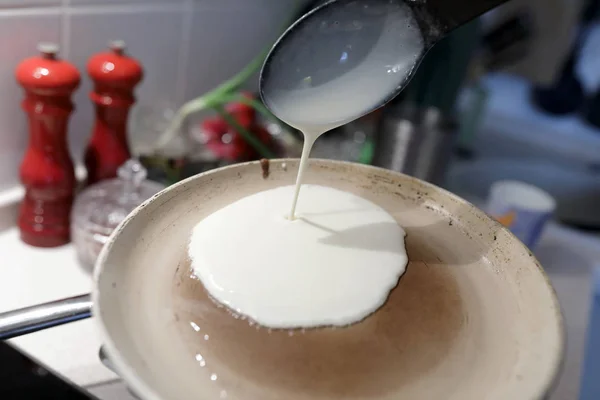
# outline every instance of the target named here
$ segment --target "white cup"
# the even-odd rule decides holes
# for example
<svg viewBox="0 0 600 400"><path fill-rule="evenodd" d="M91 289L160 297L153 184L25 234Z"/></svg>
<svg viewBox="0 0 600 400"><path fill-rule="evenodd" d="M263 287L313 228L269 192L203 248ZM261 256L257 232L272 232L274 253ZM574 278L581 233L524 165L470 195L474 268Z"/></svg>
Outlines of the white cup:
<svg viewBox="0 0 600 400"><path fill-rule="evenodd" d="M520 181L504 180L493 183L491 188L487 205L487 212L505 226L526 245L531 248L535 246L547 221L551 219L556 207L556 200L545 191L535 186Z"/></svg>

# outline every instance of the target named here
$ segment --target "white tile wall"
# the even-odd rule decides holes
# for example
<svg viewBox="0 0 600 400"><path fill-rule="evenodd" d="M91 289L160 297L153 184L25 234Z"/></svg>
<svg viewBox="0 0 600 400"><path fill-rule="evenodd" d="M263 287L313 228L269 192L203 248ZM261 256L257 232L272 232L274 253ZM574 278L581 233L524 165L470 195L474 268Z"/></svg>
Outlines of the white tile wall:
<svg viewBox="0 0 600 400"><path fill-rule="evenodd" d="M181 29L184 20L183 5L180 3L166 6L162 5L150 6L144 5L120 8L110 7L88 9L84 8L71 8L66 11L70 40L64 49L70 61L74 63L80 71L86 71L87 61L91 55L105 48L108 40L121 39L125 41L131 55L138 59L145 68L145 78L136 93L139 101L150 101L154 99L163 101L176 103L176 85L180 60L182 52ZM74 98L79 110L73 115L70 133L72 154L78 159L82 157L82 151L91 132L93 116L93 107L87 96L92 89L92 82L85 78Z"/></svg>
<svg viewBox="0 0 600 400"><path fill-rule="evenodd" d="M186 100L193 98L199 94L211 89L226 77L232 77L264 49L265 44L276 39L289 13L293 0L272 1L270 5L266 5L265 1L247 0L243 5L215 6L216 1L198 2L192 15L191 34L192 41L187 44L189 57L186 64L187 85L184 94ZM257 78L251 82L250 88L256 87ZM264 10L268 8L268 12L261 12L258 4ZM224 2L234 4L233 0L229 0Z"/></svg>
<svg viewBox="0 0 600 400"><path fill-rule="evenodd" d="M20 88L14 78L15 68L20 61L34 53L39 40L59 41L61 34L61 14L56 10L49 9L42 12L28 12L22 15L18 14L15 10L0 13L0 191L15 184L18 178L18 169L24 149L27 143L27 131L25 115L20 106L22 97Z"/></svg>
<svg viewBox="0 0 600 400"><path fill-rule="evenodd" d="M41 7L60 6L63 0L0 0L0 7L5 8L15 8L36 7Z"/></svg>
<svg viewBox="0 0 600 400"><path fill-rule="evenodd" d="M18 184L18 167L27 142L28 133L24 114L19 106L22 94L14 78L14 69L21 60L36 53L36 44L41 41L53 41L61 44L61 55L76 65L82 73L83 81L74 98L77 108L69 126L69 143L74 159L81 160L93 123L93 109L88 97L91 85L84 68L90 55L103 50L109 40L122 39L127 43L129 53L140 60L145 69L145 78L137 92L138 102L148 104L172 103L178 105L214 87L237 72L264 47L275 40L284 21L298 3L305 3L309 0L0 0L0 190Z"/></svg>

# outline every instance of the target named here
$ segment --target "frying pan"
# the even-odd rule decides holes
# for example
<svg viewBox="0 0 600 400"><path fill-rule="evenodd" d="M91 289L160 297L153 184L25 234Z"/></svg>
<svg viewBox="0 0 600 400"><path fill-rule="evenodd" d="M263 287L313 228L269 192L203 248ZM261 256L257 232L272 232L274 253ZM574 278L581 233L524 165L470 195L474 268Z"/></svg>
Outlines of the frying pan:
<svg viewBox="0 0 600 400"><path fill-rule="evenodd" d="M210 301L199 281L191 278L186 248L192 227L209 214L245 196L279 186L294 184L298 165L297 159L234 165L192 177L166 189L136 209L114 232L101 254L96 266L92 310L105 344L106 353L118 373L143 400L262 399L454 399L541 399L548 393L561 364L564 334L559 305L546 274L531 252L507 230L467 202L435 186L398 173L369 166L333 161L311 160L306 176L306 183L325 185L359 195L386 209L407 232L406 244L409 258L407 271L382 308L361 323L346 328L299 331L272 331L254 325ZM375 227L366 225L350 235L339 234L335 242L348 247L361 246L356 237L366 238ZM86 303L69 318L84 314L86 307ZM7 329L4 316L0 316L0 330Z"/></svg>

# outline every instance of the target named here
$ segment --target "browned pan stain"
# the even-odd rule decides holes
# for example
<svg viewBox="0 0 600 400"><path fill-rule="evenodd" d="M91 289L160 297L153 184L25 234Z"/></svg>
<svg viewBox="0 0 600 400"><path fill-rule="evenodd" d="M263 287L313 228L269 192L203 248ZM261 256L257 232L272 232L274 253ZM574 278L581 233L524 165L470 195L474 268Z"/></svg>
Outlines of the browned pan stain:
<svg viewBox="0 0 600 400"><path fill-rule="evenodd" d="M269 177L270 173L270 163L268 159L267 159L264 158L260 160L260 163L262 171L262 175L263 179L267 179Z"/></svg>
<svg viewBox="0 0 600 400"><path fill-rule="evenodd" d="M311 398L351 398L378 397L395 392L440 363L452 347L464 324L463 306L455 278L443 267L427 265L423 262L411 262L405 274L383 307L360 323L344 328L327 328L293 332L280 330L258 329L247 321L234 318L227 310L217 307L207 295L201 282L189 277L189 261L188 266L176 274L174 281L181 284L174 287L174 302L179 317L178 328L190 345L190 354L202 354L206 360L218 360L241 378L252 382L268 391L282 391L292 393L299 391ZM201 333L190 329L190 321L202 327ZM210 342L204 339L205 334L210 335Z"/></svg>
<svg viewBox="0 0 600 400"><path fill-rule="evenodd" d="M544 284L536 273L535 259L500 225L461 200L411 178L394 174L393 184L380 182L370 190L360 190L361 186L370 182L366 174L386 174L371 167L312 160L307 177L310 183L330 186L362 196L387 209L407 232L407 247L410 263L408 271L383 308L361 323L346 329L321 329L292 335L281 331L270 333L264 327L258 330L215 306L207 297L201 284L189 278L189 264L184 249L165 248L170 264L159 267L171 275L181 260L181 267L174 278L160 281L161 296L165 288L172 295L158 311L136 302L146 287L143 280L133 280L111 292L129 299L132 311L123 318L117 313L100 312L98 316L107 326L110 334L127 357L131 358L146 386L156 388L164 398L179 399L217 398L225 388L229 399L287 400L392 399L483 399L487 397L508 398L505 394L531 389L540 396L556 373L556 365L561 348L562 332L555 332L561 319L555 297L543 308L531 303L546 299ZM269 179L263 179L257 163L232 167L192 180L172 192L182 201L162 206L184 219L201 217L243 196L293 182L298 160L272 161ZM137 228L120 229L121 241L147 240L133 251L113 251L103 267L112 273L125 262L124 254L132 260L147 260L140 253L150 252L152 241ZM152 220L160 220L161 199L136 216L150 226ZM542 328L547 329L552 343L539 344L533 340ZM503 306L507 314L497 314L483 303L487 299ZM189 214L190 196L205 208L195 214ZM203 370L199 370L198 354L205 356L208 362ZM516 385L509 379L517 374L523 378L523 384ZM237 178L235 190L225 190L229 182ZM132 341L139 345L139 354L129 350ZM190 320L202 326L202 332L195 332ZM131 333L124 338L122 326L130 326ZM149 289L144 294L145 298L154 298L155 292ZM513 306L505 299L513 299L519 312L512 312ZM105 295L103 308L114 306ZM146 265L141 262L133 265L143 271ZM404 198L393 194L401 187ZM530 273L518 276L514 268ZM191 186L194 192L181 196ZM484 237L470 234L484 231ZM515 360L522 361L522 367L515 365ZM426 196L418 199L417 191Z"/></svg>

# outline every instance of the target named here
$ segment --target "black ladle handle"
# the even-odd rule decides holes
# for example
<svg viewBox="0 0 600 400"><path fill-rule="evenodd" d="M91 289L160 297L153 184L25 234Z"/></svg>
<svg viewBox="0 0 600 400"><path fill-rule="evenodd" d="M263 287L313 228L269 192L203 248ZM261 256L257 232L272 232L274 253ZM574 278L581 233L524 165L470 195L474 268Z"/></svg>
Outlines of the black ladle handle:
<svg viewBox="0 0 600 400"><path fill-rule="evenodd" d="M455 29L494 8L508 1L509 0L407 0L406 4L410 6L419 24L427 46L431 46Z"/></svg>

